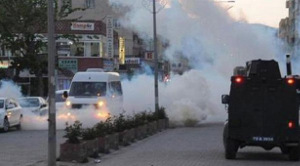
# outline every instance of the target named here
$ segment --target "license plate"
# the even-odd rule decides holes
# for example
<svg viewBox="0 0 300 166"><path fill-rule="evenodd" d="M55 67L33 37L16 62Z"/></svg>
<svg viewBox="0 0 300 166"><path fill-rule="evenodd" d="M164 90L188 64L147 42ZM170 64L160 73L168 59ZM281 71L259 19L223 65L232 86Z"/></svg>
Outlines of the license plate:
<svg viewBox="0 0 300 166"><path fill-rule="evenodd" d="M272 137L268 137L254 136L256 137L252 137L253 142L254 141L261 142L270 142L274 141L274 138Z"/></svg>

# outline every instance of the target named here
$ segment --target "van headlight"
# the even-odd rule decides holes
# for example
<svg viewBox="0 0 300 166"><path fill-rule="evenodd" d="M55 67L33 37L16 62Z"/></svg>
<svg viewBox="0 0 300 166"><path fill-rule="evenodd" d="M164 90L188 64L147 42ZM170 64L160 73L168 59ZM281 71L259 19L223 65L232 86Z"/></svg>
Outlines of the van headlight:
<svg viewBox="0 0 300 166"><path fill-rule="evenodd" d="M103 101L98 101L97 106L99 107L103 107L105 104L105 102Z"/></svg>
<svg viewBox="0 0 300 166"><path fill-rule="evenodd" d="M70 102L72 101L67 100L66 102L66 106L69 107L70 107L72 103Z"/></svg>

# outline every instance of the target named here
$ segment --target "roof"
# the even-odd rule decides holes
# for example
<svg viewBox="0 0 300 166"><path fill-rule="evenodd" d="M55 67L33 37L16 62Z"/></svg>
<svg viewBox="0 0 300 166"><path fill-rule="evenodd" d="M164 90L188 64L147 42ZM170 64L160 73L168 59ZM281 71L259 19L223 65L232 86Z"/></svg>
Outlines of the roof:
<svg viewBox="0 0 300 166"><path fill-rule="evenodd" d="M99 81L103 82L114 81L120 81L120 78L119 73L113 72L77 72L73 78L72 81L72 82L76 81L75 82L81 81L79 82L94 82Z"/></svg>
<svg viewBox="0 0 300 166"><path fill-rule="evenodd" d="M60 94L61 92L61 95L64 91L68 91L66 92L70 91L67 89L63 89L65 90L59 90L55 91L56 94Z"/></svg>

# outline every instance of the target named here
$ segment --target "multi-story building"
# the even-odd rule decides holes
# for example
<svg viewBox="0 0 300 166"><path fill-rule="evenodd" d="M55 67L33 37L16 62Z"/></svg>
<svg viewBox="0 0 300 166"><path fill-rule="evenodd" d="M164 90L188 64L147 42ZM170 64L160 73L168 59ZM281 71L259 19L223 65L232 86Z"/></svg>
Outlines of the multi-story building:
<svg viewBox="0 0 300 166"><path fill-rule="evenodd" d="M288 17L285 18L280 20L279 27L279 31L278 36L282 39L287 42L290 47L290 49L291 53L295 54L295 55L299 53L300 48L299 47L300 42L299 37L299 28L300 28L299 24L300 18L300 0L287 0L286 3L286 8L290 9L289 10L289 12Z"/></svg>
<svg viewBox="0 0 300 166"><path fill-rule="evenodd" d="M142 64L147 64L153 67L153 58L146 58L144 57L150 54L153 55L153 43L149 41L142 40L134 31L125 28L120 25L120 20L123 15L129 10L125 7L120 6L117 4L109 4L109 0L70 0L69 2L73 8L85 8L85 10L75 12L69 15L66 19L72 20L73 19L77 19L80 21L89 20L93 20L107 22L111 19L114 25L114 29L118 34L118 42L115 46L115 57L119 57L119 63L121 64L120 69L124 69L133 67L134 68L140 68ZM164 48L161 47L164 45L159 42L158 45L159 59L162 59L162 55Z"/></svg>
<svg viewBox="0 0 300 166"><path fill-rule="evenodd" d="M58 58L57 62L59 68L57 81L58 89L67 88L72 78L72 73L85 70L88 68L103 68L107 70L118 70L119 68L125 72L128 68L139 69L145 64L154 67L153 48L153 43L143 40L134 32L121 26L119 20L126 12L128 8L121 7L116 4L109 4L108 0L70 0L66 1L59 0L58 7L60 7L66 3L73 9L85 9L83 10L78 10L72 13L67 17L56 22L56 31L57 35L69 35L69 38L60 38L56 40ZM0 56L5 56L8 62L0 62L0 68L2 66L7 67L10 55L8 50L0 51ZM158 44L159 59L162 60L164 46L159 41ZM27 75L21 73L22 77Z"/></svg>

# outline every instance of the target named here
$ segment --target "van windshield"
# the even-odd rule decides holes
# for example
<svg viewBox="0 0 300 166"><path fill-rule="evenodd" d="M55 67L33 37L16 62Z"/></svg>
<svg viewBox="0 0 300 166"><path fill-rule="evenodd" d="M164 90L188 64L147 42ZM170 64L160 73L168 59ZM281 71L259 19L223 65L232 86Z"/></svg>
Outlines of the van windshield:
<svg viewBox="0 0 300 166"><path fill-rule="evenodd" d="M106 82L73 82L70 89L69 94L71 96L105 96L106 94Z"/></svg>

